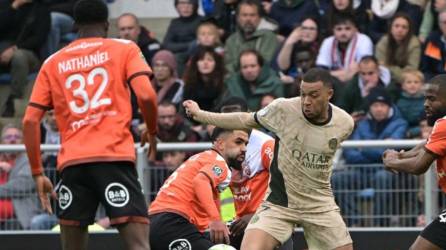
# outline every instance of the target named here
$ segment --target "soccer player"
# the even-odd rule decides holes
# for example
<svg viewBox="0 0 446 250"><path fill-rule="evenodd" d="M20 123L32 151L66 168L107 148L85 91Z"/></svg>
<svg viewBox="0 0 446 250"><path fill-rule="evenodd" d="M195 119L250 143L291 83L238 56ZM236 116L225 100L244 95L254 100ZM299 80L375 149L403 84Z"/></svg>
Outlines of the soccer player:
<svg viewBox="0 0 446 250"><path fill-rule="evenodd" d="M96 210L99 203L103 205L112 225L117 227L127 249L136 250L149 249L149 233L147 207L136 173L134 143L130 130L131 117L130 86L136 93L148 130L144 135L151 145L151 155L155 154L156 114L156 95L150 84L149 77L151 70L143 58L139 49L133 42L115 39L106 39L108 27L108 8L102 0L80 0L74 7L74 19L79 31L79 39L71 43L48 58L44 63L38 75L23 122L25 143L32 171L42 205L45 210L52 214L48 194L53 193L53 187L50 181L43 173L40 146L40 121L46 110L54 109L57 125L60 130L62 143L58 158L57 168L60 173L61 181L56 188L58 195L57 212L61 226L61 237L63 249L87 249L88 232L86 227L93 223Z"/></svg>
<svg viewBox="0 0 446 250"><path fill-rule="evenodd" d="M311 69L304 76L301 85L301 96L287 99L281 98L275 100L266 107L255 113L246 113L242 112L221 114L212 113L201 110L195 102L187 99L183 104L187 113L196 120L205 123L213 124L224 128L241 129L264 127L276 135L274 157L271 164L269 189L265 198L265 202L261 205L247 227L241 248L245 250L272 249L286 241L291 235L296 224L302 226L304 230L309 249L352 249L352 241L334 199L330 184L333 157L341 142L345 140L351 134L354 125L353 118L341 109L328 102L333 94L332 79L328 71L321 69Z"/></svg>
<svg viewBox="0 0 446 250"><path fill-rule="evenodd" d="M403 172L418 175L424 174L436 159L438 182L443 192L446 192L446 74L442 74L434 77L425 84L425 98L424 107L429 126L434 126L431 134L428 139L407 152L402 151L398 152L394 150L386 150L383 155L383 161L386 169L395 172ZM410 248L412 250L437 250L446 249L446 209L439 216L423 230Z"/></svg>
<svg viewBox="0 0 446 250"><path fill-rule="evenodd" d="M244 235L244 232L251 218L261 203L268 187L268 181L270 176L269 171L270 165L273 157L274 147L274 139L265 133L253 128L250 133L247 149L244 162L240 171L236 170L232 170L232 177L229 186L232 192L236 213L236 217L230 226L230 243L234 248L239 249ZM233 112L248 112L247 103L242 98L236 97L230 97L221 104L220 112L224 113ZM282 250L293 249L292 239L289 239L280 249Z"/></svg>
<svg viewBox="0 0 446 250"><path fill-rule="evenodd" d="M150 238L152 250L181 249L208 250L215 243L229 243L229 233L228 229L221 219L219 208L219 193L227 187L231 178L231 168L240 170L245 156L248 133L241 130L228 130L216 127L213 131L211 137L213 144L212 149L192 156L177 169L165 182L161 188L155 200L151 205L149 211L151 222L151 233ZM209 229L211 241L202 234L206 229Z"/></svg>

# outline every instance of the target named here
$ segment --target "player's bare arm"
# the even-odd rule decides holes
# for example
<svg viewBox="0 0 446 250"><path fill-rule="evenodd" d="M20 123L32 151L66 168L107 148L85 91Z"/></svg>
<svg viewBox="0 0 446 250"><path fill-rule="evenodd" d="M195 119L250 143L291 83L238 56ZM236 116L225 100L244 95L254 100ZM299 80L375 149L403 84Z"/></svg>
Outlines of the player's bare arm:
<svg viewBox="0 0 446 250"><path fill-rule="evenodd" d="M43 209L48 213L52 214L51 204L47 195L51 195L55 199L56 195L53 189L53 186L49 178L44 175L42 162L41 158L40 141L40 137L41 133L40 128L40 122L45 112L44 110L33 106L29 106L26 110L25 116L23 120L23 127L24 141L31 168L32 174L36 183L37 192Z"/></svg>
<svg viewBox="0 0 446 250"><path fill-rule="evenodd" d="M187 100L183 102L183 105L187 115L191 117L198 122L215 125L222 128L229 129L243 129L260 128L259 124L255 120L254 113L241 112L227 113L215 113L201 110L197 103L191 100Z"/></svg>
<svg viewBox="0 0 446 250"><path fill-rule="evenodd" d="M213 200L212 184L208 176L204 173L200 173L193 179L193 185L195 193L202 207L204 208L210 219L209 228L211 241L215 243L224 243L229 244L229 231L225 224L221 220L219 212Z"/></svg>
<svg viewBox="0 0 446 250"><path fill-rule="evenodd" d="M436 158L436 155L430 152L423 148L419 149L413 151L411 156L407 156L404 158L399 157L399 153L395 151L386 151L383 156L383 161L385 168L392 171L403 172L411 174L420 175L426 172Z"/></svg>
<svg viewBox="0 0 446 250"><path fill-rule="evenodd" d="M411 157L416 156L423 151L424 151L424 146L426 145L426 141L424 141L420 143L413 148L408 151L405 151L403 150L399 152L398 157L402 159L406 158L410 158Z"/></svg>
<svg viewBox="0 0 446 250"><path fill-rule="evenodd" d="M141 75L132 79L130 83L132 88L134 91L137 98L139 108L140 108L146 125L146 129L143 133L141 139L141 143L142 147L147 141L150 146L148 155L150 160L154 161L156 156L156 135L157 127L156 129L157 111L157 97L155 92L151 86L152 86L149 79L147 75Z"/></svg>

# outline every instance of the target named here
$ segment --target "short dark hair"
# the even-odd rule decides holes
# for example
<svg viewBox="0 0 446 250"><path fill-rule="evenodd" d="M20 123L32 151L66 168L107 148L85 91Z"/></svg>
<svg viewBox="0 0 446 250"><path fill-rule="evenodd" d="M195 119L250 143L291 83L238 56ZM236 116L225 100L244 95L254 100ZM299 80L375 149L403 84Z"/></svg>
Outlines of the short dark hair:
<svg viewBox="0 0 446 250"><path fill-rule="evenodd" d="M349 13L344 13L342 14L338 14L334 15L333 20L333 28L338 25L349 23L353 24L356 28L357 26L355 19L353 15Z"/></svg>
<svg viewBox="0 0 446 250"><path fill-rule="evenodd" d="M107 22L108 20L108 8L106 4L101 0L80 0L75 4L73 14L74 19L76 24L84 25L100 23Z"/></svg>
<svg viewBox="0 0 446 250"><path fill-rule="evenodd" d="M240 97L235 96L231 96L223 101L218 107L218 112L247 112L248 110L247 102L242 98ZM225 111L222 109L229 106L239 106L240 108L240 110L229 111Z"/></svg>
<svg viewBox="0 0 446 250"><path fill-rule="evenodd" d="M198 10L199 6L199 1L197 0L188 0L189 3L193 5L193 13L195 13L196 14ZM174 0L174 6L176 7L179 3L179 1L178 0Z"/></svg>
<svg viewBox="0 0 446 250"><path fill-rule="evenodd" d="M245 49L240 53L238 63L240 68L241 64L240 61L242 56L249 54L252 54L256 56L258 64L261 66L259 67L263 67L264 63L264 60L262 56L257 50L253 49Z"/></svg>
<svg viewBox="0 0 446 250"><path fill-rule="evenodd" d="M161 101L159 104L158 102L158 107L162 106L163 107L167 107L171 106L175 108L176 111L178 111L177 109L177 105L169 100L165 100Z"/></svg>
<svg viewBox="0 0 446 250"><path fill-rule="evenodd" d="M446 74L440 74L435 76L425 83L430 84L437 85L439 89L437 90L440 92L445 92L446 94Z"/></svg>
<svg viewBox="0 0 446 250"><path fill-rule="evenodd" d="M243 5L247 5L256 6L257 10L259 16L263 16L263 9L261 4L259 0L240 0L238 4L236 10L236 14L238 17L240 10L241 6Z"/></svg>
<svg viewBox="0 0 446 250"><path fill-rule="evenodd" d="M377 58L373 55L366 55L361 58L359 63L369 63L371 62L377 65L378 67L379 65L379 63Z"/></svg>
<svg viewBox="0 0 446 250"><path fill-rule="evenodd" d="M320 68L312 68L305 73L302 80L303 81L307 83L315 83L321 81L325 87L333 88L333 78L328 70L327 70Z"/></svg>
<svg viewBox="0 0 446 250"><path fill-rule="evenodd" d="M233 131L233 130L221 128L222 127L215 127L212 132L210 138L212 142L214 142L219 138L220 138L221 135L227 133L232 133Z"/></svg>

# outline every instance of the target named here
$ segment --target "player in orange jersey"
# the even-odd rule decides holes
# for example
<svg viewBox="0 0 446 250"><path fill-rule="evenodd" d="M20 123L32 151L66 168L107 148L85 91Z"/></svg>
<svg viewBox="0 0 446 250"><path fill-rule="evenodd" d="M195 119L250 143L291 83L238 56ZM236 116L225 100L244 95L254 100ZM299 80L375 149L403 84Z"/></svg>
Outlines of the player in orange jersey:
<svg viewBox="0 0 446 250"><path fill-rule="evenodd" d="M425 86L425 101L424 105L426 115L429 125L434 125L432 133L426 142L421 143L412 149L406 152L402 151L398 152L394 150L386 150L383 155L383 161L386 168L391 171L398 172L403 172L418 175L424 174L436 159L438 182L443 192L446 192L446 74L434 76ZM436 219L424 229L410 248L412 250L437 250L446 249L446 209Z"/></svg>
<svg viewBox="0 0 446 250"><path fill-rule="evenodd" d="M132 42L114 39L106 39L108 27L108 9L102 0L79 0L74 9L74 18L79 31L79 39L71 43L48 58L44 63L37 78L23 122L26 148L39 195L43 208L51 214L51 206L47 195L54 192L51 182L43 173L40 146L40 121L46 110L54 109L57 124L61 134L61 149L58 156L58 170L62 179L56 188L58 194L57 213L60 220L63 249L87 249L87 226L93 223L96 210L99 203L104 206L112 224L119 230L127 249L150 249L148 239L149 233L147 207L137 176L134 164L135 158L134 143L130 130L131 117L130 86L135 92L148 129L144 138L150 142L152 157L155 152L156 114L156 95L149 81L151 70L144 60L138 47Z"/></svg>
<svg viewBox="0 0 446 250"><path fill-rule="evenodd" d="M192 156L177 169L165 182L161 188L155 200L151 205L149 211L151 222L151 233L150 238L152 250L183 249L206 250L215 243L229 243L229 233L228 229L221 219L219 209L219 192L223 191L229 184L231 177L231 169L240 169L245 156L248 133L241 130L227 130L219 128L215 128L212 134L213 148ZM202 234L207 228L210 232L211 241Z"/></svg>

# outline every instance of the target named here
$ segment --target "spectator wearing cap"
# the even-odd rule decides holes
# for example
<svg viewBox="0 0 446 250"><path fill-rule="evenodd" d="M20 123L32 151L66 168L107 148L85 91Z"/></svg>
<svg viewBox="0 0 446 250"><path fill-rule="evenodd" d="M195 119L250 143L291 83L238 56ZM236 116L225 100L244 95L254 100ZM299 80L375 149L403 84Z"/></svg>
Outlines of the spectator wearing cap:
<svg viewBox="0 0 446 250"><path fill-rule="evenodd" d="M151 82L153 87L157 94L158 103L166 101L172 103L178 107L180 102L182 101L183 91L183 81L177 77L177 65L175 57L169 50L159 50L154 56L152 60L153 78ZM132 133L135 141L139 141L140 139L141 130L144 126L143 120L138 106L136 96L131 88L132 114Z"/></svg>
<svg viewBox="0 0 446 250"><path fill-rule="evenodd" d="M178 69L179 75L182 75L185 63L188 57L187 53L189 48L196 38L196 30L201 21L202 21L203 17L198 14L198 7L199 5L198 0L175 0L174 3L179 16L178 18L173 19L170 23L163 41L163 48L167 49L174 53L175 56L178 63Z"/></svg>
<svg viewBox="0 0 446 250"><path fill-rule="evenodd" d="M356 192L342 193L338 193L337 190L358 190L366 188L375 188L374 203L374 212L376 215L389 214L390 211L384 211L384 208L389 208L390 206L385 204L389 202L390 196L389 190L393 187L395 175L385 170L378 166L370 166L370 164L382 164L381 156L385 149L383 148L350 148L344 150L343 154L346 164L354 165L343 170L335 171L332 178L332 184L337 202L340 206L343 214L349 216L353 216L358 215L359 211L357 207L357 203L354 199ZM368 111L366 118L358 122L356 127L349 140L379 140L404 139L408 125L392 101L389 95L383 88L378 87L371 90L367 97ZM351 218L348 222L351 225L358 225L359 221ZM380 225L384 225L386 220L383 219L376 222Z"/></svg>
<svg viewBox="0 0 446 250"><path fill-rule="evenodd" d="M152 85L157 93L158 103L160 103L167 100L177 105L182 101L183 89L183 81L178 78L177 67L177 63L174 54L167 50L161 50L155 54L152 60L152 65L154 77L152 81Z"/></svg>

